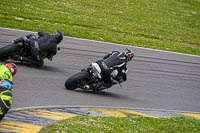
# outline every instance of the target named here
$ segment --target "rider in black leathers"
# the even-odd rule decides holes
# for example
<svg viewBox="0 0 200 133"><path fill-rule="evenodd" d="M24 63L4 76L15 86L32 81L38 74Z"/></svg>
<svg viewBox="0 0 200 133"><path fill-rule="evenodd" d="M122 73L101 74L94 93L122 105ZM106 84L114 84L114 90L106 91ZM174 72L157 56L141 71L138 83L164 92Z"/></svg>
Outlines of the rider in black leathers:
<svg viewBox="0 0 200 133"><path fill-rule="evenodd" d="M56 55L57 51L57 45L62 41L63 37L62 33L60 31L56 30L53 34L54 35L47 34L49 33L42 32L38 32L38 39L35 35L31 34L21 37L13 41L15 42L13 43L24 42L25 45L29 45L30 47L31 59L24 58L20 57L20 61L25 62L29 62L33 65L40 67L44 64L43 58L46 58L41 56L45 56L49 59L52 60L53 56Z"/></svg>
<svg viewBox="0 0 200 133"><path fill-rule="evenodd" d="M105 56L104 56L103 60L99 60L96 62L99 66L101 69L102 78L108 88L112 86L113 83L120 83L127 80L127 75L126 77L127 69L127 62L128 62L133 59L134 53L130 48L126 48L121 54L119 51L113 51L108 54Z"/></svg>

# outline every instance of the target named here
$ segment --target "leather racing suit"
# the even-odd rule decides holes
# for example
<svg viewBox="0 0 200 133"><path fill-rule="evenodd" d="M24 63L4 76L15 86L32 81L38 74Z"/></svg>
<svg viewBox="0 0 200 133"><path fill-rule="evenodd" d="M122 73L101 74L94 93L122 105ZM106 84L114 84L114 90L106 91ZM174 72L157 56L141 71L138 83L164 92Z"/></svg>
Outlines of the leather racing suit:
<svg viewBox="0 0 200 133"><path fill-rule="evenodd" d="M52 60L53 56L56 55L57 51L57 44L59 43L56 38L56 37L47 33L43 32L38 32L38 37L39 35L38 39L35 35L31 34L25 36L15 40L14 42L17 43L24 40L25 44L30 45L30 49L31 57L32 57L31 59L23 58L22 57L21 61L29 62L33 65L40 67L44 64L43 58L47 58L46 57L51 60Z"/></svg>
<svg viewBox="0 0 200 133"><path fill-rule="evenodd" d="M107 87L111 87L113 83L120 83L127 80L127 75L126 77L127 69L127 57L123 55L124 54L119 52L119 51L113 51L103 57L103 60L100 60L96 62L100 67L102 72L102 77L103 81L107 84Z"/></svg>
<svg viewBox="0 0 200 133"><path fill-rule="evenodd" d="M0 122L2 120L5 115L9 110L11 108L12 100L12 94L10 90L8 90L5 88L1 86L0 87Z"/></svg>

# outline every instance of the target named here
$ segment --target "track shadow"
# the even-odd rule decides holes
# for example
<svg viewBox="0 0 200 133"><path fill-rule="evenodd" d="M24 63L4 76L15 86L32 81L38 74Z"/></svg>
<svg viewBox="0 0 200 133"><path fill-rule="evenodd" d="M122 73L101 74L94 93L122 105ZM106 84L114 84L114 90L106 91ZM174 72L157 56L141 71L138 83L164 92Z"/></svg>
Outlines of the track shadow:
<svg viewBox="0 0 200 133"><path fill-rule="evenodd" d="M92 91L86 91L79 89L75 89L77 90L66 90L69 91L73 91L77 93L80 93L86 95L94 95L102 97L107 97L119 100L123 100L134 101L137 100L131 97L129 97L126 95L120 94L116 92L117 93L113 92L109 92L106 90L94 92Z"/></svg>
<svg viewBox="0 0 200 133"><path fill-rule="evenodd" d="M65 71L63 69L59 69L58 67L43 65L45 66L39 67L33 67L36 69L45 70L43 71L48 71L61 72L65 73Z"/></svg>
<svg viewBox="0 0 200 133"><path fill-rule="evenodd" d="M0 64L13 63L14 63L18 66L29 67L30 68L37 69L45 71L54 72L60 72L65 73L65 71L56 67L45 65L45 64L41 67L34 66L30 64L16 61L11 61L7 60L9 61L0 61L1 62L3 62Z"/></svg>

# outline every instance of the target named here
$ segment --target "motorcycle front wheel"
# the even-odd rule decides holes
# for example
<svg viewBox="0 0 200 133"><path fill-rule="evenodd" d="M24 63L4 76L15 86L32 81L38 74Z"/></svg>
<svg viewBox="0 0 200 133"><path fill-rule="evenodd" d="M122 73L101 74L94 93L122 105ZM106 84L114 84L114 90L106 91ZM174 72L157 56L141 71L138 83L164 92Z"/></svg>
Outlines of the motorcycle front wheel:
<svg viewBox="0 0 200 133"><path fill-rule="evenodd" d="M86 71L82 71L78 73L77 73L74 75L73 75L66 80L65 84L65 88L69 90L73 90L77 88L81 87L81 83L89 81L90 79L89 73Z"/></svg>

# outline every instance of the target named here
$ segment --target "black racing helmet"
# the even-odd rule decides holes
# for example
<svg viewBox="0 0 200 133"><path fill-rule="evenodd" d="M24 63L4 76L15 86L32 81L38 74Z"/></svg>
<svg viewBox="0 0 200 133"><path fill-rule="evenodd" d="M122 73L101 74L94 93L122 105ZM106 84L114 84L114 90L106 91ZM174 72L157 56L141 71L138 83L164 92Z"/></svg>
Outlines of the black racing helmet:
<svg viewBox="0 0 200 133"><path fill-rule="evenodd" d="M123 53L127 58L128 63L130 60L132 60L133 56L134 58L134 53L130 48L126 48Z"/></svg>
<svg viewBox="0 0 200 133"><path fill-rule="evenodd" d="M56 30L53 34L53 36L57 39L57 43L60 43L61 42L63 38L63 34L58 30Z"/></svg>

